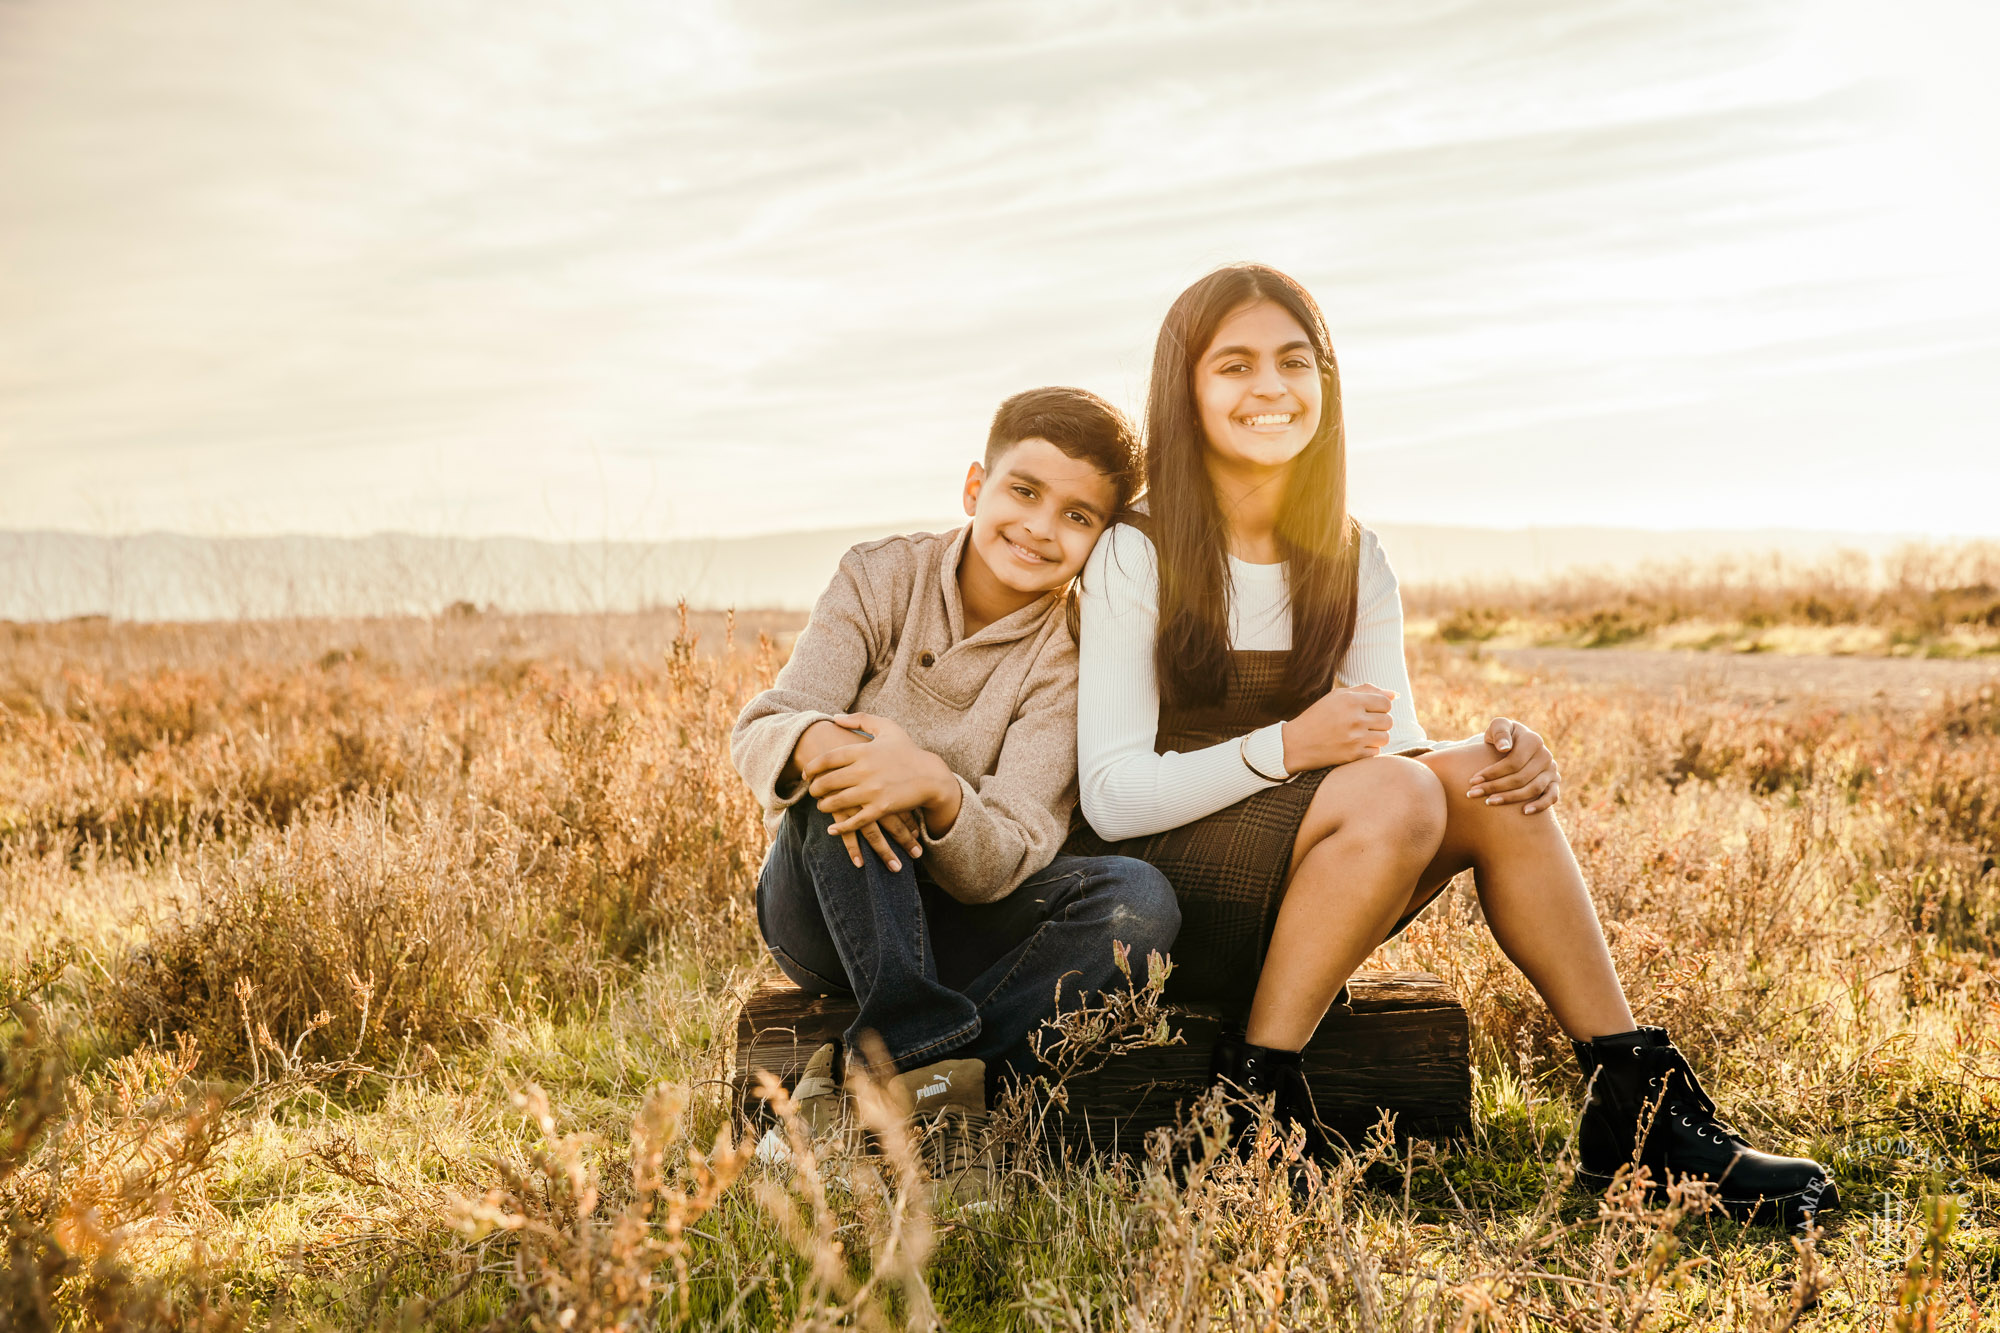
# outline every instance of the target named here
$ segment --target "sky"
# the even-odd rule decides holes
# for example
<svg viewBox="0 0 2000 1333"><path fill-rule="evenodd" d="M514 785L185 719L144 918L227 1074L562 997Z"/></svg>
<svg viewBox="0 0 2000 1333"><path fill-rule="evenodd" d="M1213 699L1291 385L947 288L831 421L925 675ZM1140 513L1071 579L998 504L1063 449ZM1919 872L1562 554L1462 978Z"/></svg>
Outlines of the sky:
<svg viewBox="0 0 2000 1333"><path fill-rule="evenodd" d="M454 0L0 0L0 527L214 534L411 532L639 540L946 519L998 400L1032 384L1080 383L1137 412L1159 319L1178 290L1217 264L1251 258L1291 271L1325 308L1343 371L1355 509L1367 520L1503 526L1774 527L2000 536L2000 149L2000 105L1983 74L2000 22L1977 5L1689 0L884 3Z"/></svg>

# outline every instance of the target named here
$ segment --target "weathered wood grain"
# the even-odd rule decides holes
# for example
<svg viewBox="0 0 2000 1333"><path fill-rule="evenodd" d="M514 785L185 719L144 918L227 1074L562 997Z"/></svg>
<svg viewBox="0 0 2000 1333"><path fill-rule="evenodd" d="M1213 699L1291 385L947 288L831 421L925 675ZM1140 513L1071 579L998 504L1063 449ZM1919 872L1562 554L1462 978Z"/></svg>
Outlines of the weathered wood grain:
<svg viewBox="0 0 2000 1333"><path fill-rule="evenodd" d="M1322 1121L1349 1140L1359 1140L1386 1109L1395 1114L1399 1133L1435 1138L1463 1132L1468 1127L1471 1095L1467 1013L1442 980L1424 972L1366 972L1351 979L1348 1000L1329 1012L1305 1050L1305 1066ZM1221 1011L1202 1005L1176 1008L1173 1025L1186 1038L1182 1044L1132 1052L1070 1082L1070 1115L1056 1117L1055 1126L1072 1147L1135 1151L1151 1129L1172 1123L1182 1102L1205 1089L1210 1048L1221 1025ZM845 997L813 996L775 975L752 992L739 1014L733 1083L739 1113L754 1121L763 1114L754 1092L756 1071L768 1069L789 1087L815 1048L839 1035L853 1019L854 1005Z"/></svg>

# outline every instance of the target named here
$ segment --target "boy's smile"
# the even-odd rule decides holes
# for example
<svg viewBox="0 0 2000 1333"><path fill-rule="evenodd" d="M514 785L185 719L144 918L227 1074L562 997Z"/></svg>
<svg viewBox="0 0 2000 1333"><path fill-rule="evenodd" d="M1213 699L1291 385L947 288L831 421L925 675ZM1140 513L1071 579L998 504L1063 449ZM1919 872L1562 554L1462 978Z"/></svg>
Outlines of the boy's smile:
<svg viewBox="0 0 2000 1333"><path fill-rule="evenodd" d="M1010 537L1005 537L1006 543L1011 552L1024 564L1030 567L1038 567L1060 558L1060 554L1044 556L1015 541Z"/></svg>
<svg viewBox="0 0 2000 1333"><path fill-rule="evenodd" d="M1089 462L1071 458L1047 440L1032 436L1016 443L995 459L991 474L979 463L969 470L962 499L972 521L959 574L968 634L1006 615L1069 583L1081 570L1102 531L1110 522L1118 498L1114 481Z"/></svg>

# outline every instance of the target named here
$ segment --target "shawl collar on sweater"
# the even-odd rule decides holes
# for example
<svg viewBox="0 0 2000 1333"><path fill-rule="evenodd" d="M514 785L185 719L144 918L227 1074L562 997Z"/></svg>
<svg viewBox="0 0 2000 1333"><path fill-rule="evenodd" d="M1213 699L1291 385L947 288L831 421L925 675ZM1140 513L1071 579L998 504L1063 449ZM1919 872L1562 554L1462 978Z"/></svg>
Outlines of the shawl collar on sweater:
<svg viewBox="0 0 2000 1333"><path fill-rule="evenodd" d="M958 571L971 528L969 522L955 532L941 559L938 572L951 641L946 653L950 653L967 644L982 645L1013 642L1040 629L1045 615L1062 594L1060 590L1047 593L1032 603L989 625L968 639L964 631L965 622Z"/></svg>

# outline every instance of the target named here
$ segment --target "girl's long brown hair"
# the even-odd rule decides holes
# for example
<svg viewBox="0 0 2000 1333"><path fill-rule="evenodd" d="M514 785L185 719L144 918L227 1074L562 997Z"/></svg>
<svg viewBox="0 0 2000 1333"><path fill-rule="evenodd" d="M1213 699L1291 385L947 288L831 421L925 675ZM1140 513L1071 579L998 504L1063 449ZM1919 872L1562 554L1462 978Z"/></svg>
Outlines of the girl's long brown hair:
<svg viewBox="0 0 2000 1333"><path fill-rule="evenodd" d="M1265 265L1241 264L1213 271L1183 292L1168 311L1156 345L1145 422L1150 508L1148 528L1157 551L1160 579L1155 664L1161 698L1171 705L1218 705L1225 695L1229 666L1225 525L1204 463L1205 440L1194 392L1194 369L1226 317L1243 306L1263 299L1275 302L1294 316L1312 344L1323 386L1322 420L1313 439L1293 463L1279 511L1277 539L1287 565L1292 635L1284 682L1293 702L1301 706L1332 688L1335 669L1350 644L1356 619L1359 529L1347 512L1345 440L1337 367L1322 314L1310 295L1293 279Z"/></svg>

